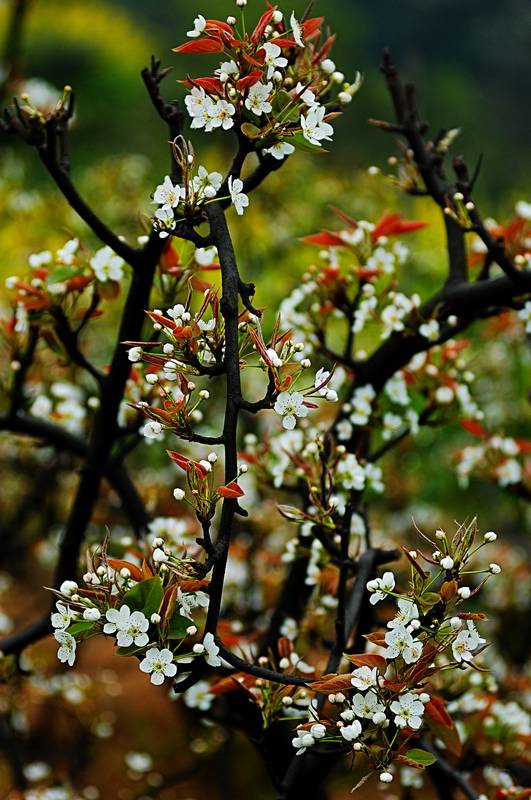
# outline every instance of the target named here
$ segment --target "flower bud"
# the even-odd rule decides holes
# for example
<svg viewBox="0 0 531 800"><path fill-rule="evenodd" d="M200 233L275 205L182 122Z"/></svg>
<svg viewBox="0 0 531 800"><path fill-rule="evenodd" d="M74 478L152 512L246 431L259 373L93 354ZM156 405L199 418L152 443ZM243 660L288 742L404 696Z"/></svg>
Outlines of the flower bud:
<svg viewBox="0 0 531 800"><path fill-rule="evenodd" d="M379 779L382 783L391 783L393 780L393 775L389 772L384 772L380 774Z"/></svg>
<svg viewBox="0 0 531 800"><path fill-rule="evenodd" d="M447 556L442 559L440 563L442 568L446 570L451 570L454 566L454 560L449 556Z"/></svg>
<svg viewBox="0 0 531 800"><path fill-rule="evenodd" d="M173 495L176 500L178 501L182 501L185 496L185 491L180 488L175 488L173 491Z"/></svg>
<svg viewBox="0 0 531 800"><path fill-rule="evenodd" d="M501 566L495 563L491 563L490 565L489 563L489 569L492 574L498 574L502 572Z"/></svg>
<svg viewBox="0 0 531 800"><path fill-rule="evenodd" d="M69 580L65 580L60 586L60 592L64 595L68 596L72 596L77 590L78 586L76 582Z"/></svg>
<svg viewBox="0 0 531 800"><path fill-rule="evenodd" d="M330 75L331 74L335 72L336 66L333 60L329 59L324 59L321 64L321 68L325 73Z"/></svg>
<svg viewBox="0 0 531 800"><path fill-rule="evenodd" d="M496 541L497 537L496 533L492 531L489 531L484 534L484 537L483 537L486 542L492 542Z"/></svg>
<svg viewBox="0 0 531 800"><path fill-rule="evenodd" d="M96 608L86 608L83 613L83 618L88 621L95 622L99 620L101 616L100 611Z"/></svg>
<svg viewBox="0 0 531 800"><path fill-rule="evenodd" d="M151 623L154 624L159 624L161 621L161 616L157 613L153 613L150 618Z"/></svg>

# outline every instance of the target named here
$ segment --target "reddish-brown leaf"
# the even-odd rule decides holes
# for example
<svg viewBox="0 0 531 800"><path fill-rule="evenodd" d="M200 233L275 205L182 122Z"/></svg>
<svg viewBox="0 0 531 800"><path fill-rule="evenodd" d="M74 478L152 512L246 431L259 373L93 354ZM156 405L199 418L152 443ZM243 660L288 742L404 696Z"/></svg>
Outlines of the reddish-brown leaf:
<svg viewBox="0 0 531 800"><path fill-rule="evenodd" d="M453 720L446 710L444 701L436 695L430 694L430 701L425 705L425 710L429 717L439 724L440 724L450 729L453 725Z"/></svg>
<svg viewBox="0 0 531 800"><path fill-rule="evenodd" d="M249 88L258 83L264 73L262 69L256 69L248 75L241 79L237 81L236 86L238 90L243 91Z"/></svg>
<svg viewBox="0 0 531 800"><path fill-rule="evenodd" d="M329 677L323 676L323 678L316 681L311 681L311 688L319 692L326 694L341 691L348 689L352 689L351 679L350 675L335 675Z"/></svg>
<svg viewBox="0 0 531 800"><path fill-rule="evenodd" d="M335 233L328 231L321 231L320 233L307 236L302 238L302 242L309 244L328 247L328 246L337 247L345 247L345 242Z"/></svg>
<svg viewBox="0 0 531 800"><path fill-rule="evenodd" d="M189 41L173 49L173 51L179 53L196 54L219 53L224 51L225 47L221 39L221 38L208 37Z"/></svg>
<svg viewBox="0 0 531 800"><path fill-rule="evenodd" d="M217 491L222 497L227 498L236 498L244 496L244 492L236 482L232 482L224 486L219 487Z"/></svg>
<svg viewBox="0 0 531 800"><path fill-rule="evenodd" d="M143 574L141 569L136 565L129 562L125 560L118 559L114 559L108 558L107 563L117 572L124 568L128 569L131 574L131 577L136 581L143 581Z"/></svg>
<svg viewBox="0 0 531 800"><path fill-rule="evenodd" d="M356 654L352 655L346 655L346 657L353 665L360 666L376 667L379 669L385 669L387 664L386 659L382 656L375 654Z"/></svg>
<svg viewBox="0 0 531 800"><path fill-rule="evenodd" d="M267 10L260 18L251 36L251 41L255 44L261 41L264 35L266 28L269 24L275 11L274 7Z"/></svg>

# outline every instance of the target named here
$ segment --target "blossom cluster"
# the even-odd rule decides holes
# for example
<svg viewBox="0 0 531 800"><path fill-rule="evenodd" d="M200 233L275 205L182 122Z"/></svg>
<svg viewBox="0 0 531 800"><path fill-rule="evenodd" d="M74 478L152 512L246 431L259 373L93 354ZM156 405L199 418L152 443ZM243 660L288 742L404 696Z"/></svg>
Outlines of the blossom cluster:
<svg viewBox="0 0 531 800"><path fill-rule="evenodd" d="M346 661L355 667L350 673L326 676L311 683L311 689L326 696L327 703L309 704L308 721L298 725L293 745L299 755L309 748L330 744L366 755L383 784L393 780L394 763L421 769L436 760L430 752L413 746L430 731L440 744L452 752L459 740L454 721L436 691L442 676L453 674L456 668L476 667L475 660L487 644L475 625L484 615L465 610L466 601L477 596L489 576L499 574L501 569L495 562L478 569L470 569L477 553L496 539L496 534L490 530L478 541L476 525L460 526L452 538L439 529L433 537L425 537L436 549L430 554L419 550L406 552L412 569L407 592L398 591L394 573L389 571L367 583L371 604L376 605L390 598L396 598L395 615L387 621L386 631L377 631L366 636L373 650L364 655L345 655ZM514 710L522 733L528 723L526 716ZM470 575L485 575L478 587L470 586Z"/></svg>
<svg viewBox="0 0 531 800"><path fill-rule="evenodd" d="M56 593L58 599L50 620L58 646L57 658L70 666L74 665L78 643L97 634L113 637L119 656L134 656L139 659L139 669L149 675L151 683L160 685L168 678L180 677L187 672L194 658L203 657L208 664L214 667L221 665L218 648L211 633L206 633L201 641L193 641L198 631L196 615L208 607L209 598L204 589L206 582L195 575L194 560L186 556L186 548L171 548L159 535L152 540L150 551L143 559L131 552L128 558L115 559L108 556L105 545L98 559L94 554L90 557L94 566L83 575L84 586L79 586L75 581L65 580Z"/></svg>
<svg viewBox="0 0 531 800"><path fill-rule="evenodd" d="M479 440L477 444L468 445L458 452L456 458L456 470L460 485L465 488L469 485L471 475L481 475L496 482L499 486L511 488L526 484L529 480L529 455L531 451L531 442L525 439L520 439L500 434L489 435L488 431L481 425L475 422L463 421L463 426Z"/></svg>
<svg viewBox="0 0 531 800"><path fill-rule="evenodd" d="M331 140L334 131L330 123L338 114L341 107L350 102L360 85L360 76L352 83L347 83L328 55L335 37L322 38L323 17L316 17L299 22L293 13L288 23L279 8L271 7L261 17L251 34L246 33L243 15L240 28L234 16L224 21L208 19L199 13L188 35L189 41L173 49L179 54L219 54L223 60L212 76L186 79L183 83L189 91L184 99L192 129L206 132L235 130L239 137L246 141L246 149L280 162L300 147L319 150L324 142ZM239 174L229 174L225 182L220 173L210 172L200 165L196 175L191 174L194 158L192 145L183 140L173 142L175 159L180 166L183 179L177 186L168 175L154 192L153 201L158 206L152 222L161 237L167 237L176 229L178 222L193 218L213 199L228 199L240 216L250 202Z"/></svg>

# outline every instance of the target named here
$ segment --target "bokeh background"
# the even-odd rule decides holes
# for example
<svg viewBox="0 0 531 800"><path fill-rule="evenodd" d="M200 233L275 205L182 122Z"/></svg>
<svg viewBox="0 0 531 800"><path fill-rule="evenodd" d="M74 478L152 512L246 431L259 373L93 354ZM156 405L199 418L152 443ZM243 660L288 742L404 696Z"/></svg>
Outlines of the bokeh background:
<svg viewBox="0 0 531 800"><path fill-rule="evenodd" d="M315 253L298 242L301 236L333 224L330 203L357 217L375 219L387 208L399 208L408 216L431 223L415 237L410 276L405 276L404 289L428 294L445 270L445 254L440 216L427 199L402 198L390 183L366 172L373 163L386 172L386 158L395 150L391 138L367 124L370 117L389 118L390 108L379 70L382 47L389 46L404 75L417 84L421 107L434 128L462 128L456 148L472 164L484 158L476 195L485 215L508 220L518 199L529 199L531 97L531 74L528 63L531 41L531 5L525 0L325 0L315 6L339 35L333 58L348 80L360 69L365 84L336 126L336 137L328 155L298 155L255 194L245 220L231 219L245 275L257 282L271 309L294 287ZM198 12L221 18L233 12L233 2L180 0L28 0L18 56L20 87L51 94L70 83L77 94L77 113L72 135L73 174L78 185L103 218L129 238L145 231L150 193L165 173L167 159L165 132L151 108L139 74L153 52L175 68L165 87L168 98L183 94L176 79L208 73L208 59L186 60L172 53ZM83 785L104 784L103 797L133 798L154 790L158 774L190 770L190 776L160 797L179 798L227 797L223 781L231 781L233 797L269 797L257 763L242 741L217 740L218 732L181 717L184 712L147 693L135 667L113 657L111 646L88 647L79 668L92 678L65 678L49 691L34 685L30 699L21 691L21 710L32 718L31 758L64 764L65 776L72 770ZM486 483L477 482L466 492L458 489L451 453L470 439L456 424L441 434L425 429L414 447L403 446L388 467L385 506L375 510L398 537L411 528L411 516L436 528L480 510L480 524L502 530L519 544L527 523L525 505ZM89 247L98 244L55 190L27 146L0 136L0 277L23 273L29 253L60 246L70 235L79 235ZM53 559L53 540L42 543L43 528L63 510L76 478L66 464L53 479L46 476L37 493L63 492L57 504L45 502L36 514L33 463L30 455L0 503L2 537L20 520L20 505L26 505L16 578L37 592L15 603L2 583L7 609L18 626L38 613L38 588L48 581ZM529 391L529 354L517 342L492 347L497 330L487 329L474 355L477 371L484 370L480 392L491 421L504 420L508 435L530 436L526 395ZM225 140L199 134L194 139L202 163L223 171L228 155ZM11 2L0 2L0 58L5 58ZM215 789L196 775L205 761L220 779ZM133 770L127 760L128 751L155 752L155 763L135 761ZM44 646L36 657L39 668L54 666L53 647ZM236 746L240 765L231 777L226 768ZM9 787L9 776L0 766L0 797ZM249 14L258 15L264 6L257 0L248 0ZM50 714L55 718L55 738L47 743ZM335 798L351 797L339 778ZM102 529L111 510L105 507L96 523ZM520 544L510 558L526 560ZM509 635L516 663L522 656ZM294 10L300 14L305 5L296 0Z"/></svg>

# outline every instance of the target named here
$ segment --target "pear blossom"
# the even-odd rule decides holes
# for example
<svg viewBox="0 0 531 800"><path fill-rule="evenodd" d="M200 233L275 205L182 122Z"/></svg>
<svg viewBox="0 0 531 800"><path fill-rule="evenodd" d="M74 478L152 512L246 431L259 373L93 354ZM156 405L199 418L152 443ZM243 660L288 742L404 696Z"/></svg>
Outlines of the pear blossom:
<svg viewBox="0 0 531 800"><path fill-rule="evenodd" d="M390 628L404 627L413 620L419 618L419 614L417 606L412 600L404 599L399 599L398 602L399 613L391 620L386 624Z"/></svg>
<svg viewBox="0 0 531 800"><path fill-rule="evenodd" d="M321 140L331 141L334 131L332 126L323 119L327 111L324 106L311 107L306 116L301 115L300 122L304 138L310 143L317 146L321 146Z"/></svg>
<svg viewBox="0 0 531 800"><path fill-rule="evenodd" d="M120 256L116 255L110 247L106 246L97 251L90 261L90 265L94 271L97 279L101 282L105 282L109 280L118 281L122 279L123 275L123 266L125 262Z"/></svg>
<svg viewBox="0 0 531 800"><path fill-rule="evenodd" d="M111 608L106 611L106 617L107 621L104 626L103 631L106 634L110 634L117 633L118 631L126 629L129 623L131 612L128 605L124 604L119 609Z"/></svg>
<svg viewBox="0 0 531 800"><path fill-rule="evenodd" d="M76 647L76 641L74 637L65 630L61 629L56 629L54 632L54 637L59 644L60 645L57 652L57 658L62 663L68 663L69 666L73 666L75 661Z"/></svg>
<svg viewBox="0 0 531 800"><path fill-rule="evenodd" d="M168 206L163 206L155 211L155 220L156 228L158 229L160 238L167 238L176 225L172 208Z"/></svg>
<svg viewBox="0 0 531 800"><path fill-rule="evenodd" d="M207 248L197 248L195 251L194 258L198 265L203 266L208 266L216 261L218 253L216 246L212 246Z"/></svg>
<svg viewBox="0 0 531 800"><path fill-rule="evenodd" d="M50 251L46 250L38 253L32 254L28 257L28 263L31 268L35 269L45 265L52 261L52 255Z"/></svg>
<svg viewBox="0 0 531 800"><path fill-rule="evenodd" d="M296 755L300 755L305 752L308 747L312 747L315 743L315 739L311 733L305 730L300 730L302 731L298 732L296 737L292 739L292 743L293 747L297 748Z"/></svg>
<svg viewBox="0 0 531 800"><path fill-rule="evenodd" d="M296 44L303 48L304 48L304 43L302 39L302 30L301 26L299 22L296 18L293 11L290 18L290 23L292 31L293 39L295 40Z"/></svg>
<svg viewBox="0 0 531 800"><path fill-rule="evenodd" d="M59 601L56 604L57 611L51 614L51 623L53 628L63 630L67 628L75 617L76 613L70 608Z"/></svg>
<svg viewBox="0 0 531 800"><path fill-rule="evenodd" d="M73 262L79 246L79 241L76 237L66 242L61 249L56 250L56 256L58 261L65 265L71 265Z"/></svg>
<svg viewBox="0 0 531 800"><path fill-rule="evenodd" d="M141 430L143 436L149 439L157 439L161 434L163 429L161 423L155 420L148 420L145 424Z"/></svg>
<svg viewBox="0 0 531 800"><path fill-rule="evenodd" d="M184 196L184 190L176 184L174 185L170 177L166 176L164 179L163 183L157 186L153 195L152 203L172 208L176 208L181 200Z"/></svg>
<svg viewBox="0 0 531 800"><path fill-rule="evenodd" d="M263 113L270 113L272 110L272 106L269 100L273 86L271 82L264 84L258 82L249 89L248 95L245 101L245 106L256 115L259 116Z"/></svg>
<svg viewBox="0 0 531 800"><path fill-rule="evenodd" d="M422 726L422 719L424 712L424 706L415 693L408 692L392 702L390 706L391 710L395 715L394 721L398 728L408 727L417 730Z"/></svg>
<svg viewBox="0 0 531 800"><path fill-rule="evenodd" d="M373 715L384 710L384 705L379 702L376 694L372 691L368 691L365 695L358 693L355 694L351 701L351 709L357 717L372 719Z"/></svg>
<svg viewBox="0 0 531 800"><path fill-rule="evenodd" d="M223 99L222 99L209 106L210 121L209 126L213 129L221 127L224 130L228 130L232 128L234 124L233 118L236 112L235 106L231 103Z"/></svg>
<svg viewBox="0 0 531 800"><path fill-rule="evenodd" d="M296 84L294 92L298 100L299 99L309 107L312 108L319 106L315 93L301 82L300 81Z"/></svg>
<svg viewBox="0 0 531 800"><path fill-rule="evenodd" d="M455 660L459 663L472 661L473 657L473 653L480 645L485 644L486 640L481 637L475 627L471 620L467 620L467 628L459 632L452 644L452 653Z"/></svg>
<svg viewBox="0 0 531 800"><path fill-rule="evenodd" d="M211 706L215 696L210 691L210 683L207 681L198 681L197 683L185 691L183 695L183 699L186 706L190 708L197 708L202 711L207 711Z"/></svg>
<svg viewBox="0 0 531 800"><path fill-rule="evenodd" d="M200 165L198 168L197 174L192 181L192 189L197 200L202 199L203 196L210 197L214 197L217 192L222 185L223 177L219 172L209 172L204 166Z"/></svg>
<svg viewBox="0 0 531 800"><path fill-rule="evenodd" d="M266 42L263 46L263 50L265 55L264 59L264 63L267 68L267 80L271 79L276 69L281 69L287 67L288 61L286 58L281 56L281 48L277 45L271 42Z"/></svg>
<svg viewBox="0 0 531 800"><path fill-rule="evenodd" d="M389 571L386 571L381 578L377 578L367 584L368 591L372 593L370 599L370 603L374 605L380 601L385 599L388 592L392 591L395 587L395 578L393 573Z"/></svg>
<svg viewBox="0 0 531 800"><path fill-rule="evenodd" d="M121 617L119 622L120 626L117 631L117 644L121 647L129 647L133 645L142 647L148 644L149 638L146 632L149 626L149 621L141 611L134 611L125 623ZM121 611L128 606L122 606Z"/></svg>
<svg viewBox="0 0 531 800"><path fill-rule="evenodd" d="M150 682L155 685L161 685L164 681L166 677L174 677L177 671L177 667L173 662L173 654L169 649L165 648L161 650L155 647L149 649L146 653L145 658L139 663L139 669L143 672L151 675Z"/></svg>
<svg viewBox="0 0 531 800"><path fill-rule="evenodd" d="M361 724L358 720L354 720L348 725L342 726L340 729L341 736L347 741L352 741L358 738L362 732L362 728Z"/></svg>
<svg viewBox="0 0 531 800"><path fill-rule="evenodd" d="M207 633L203 640L203 646L206 654L205 659L208 664L213 667L219 667L222 663L221 658L218 656L219 648L216 644L212 633Z"/></svg>
<svg viewBox="0 0 531 800"><path fill-rule="evenodd" d="M367 666L363 666L354 670L351 675L351 682L354 687L364 691L372 687L377 685L377 668L371 668Z"/></svg>
<svg viewBox="0 0 531 800"><path fill-rule="evenodd" d="M139 346L135 346L128 349L128 360L133 363L136 363L142 360L142 348Z"/></svg>
<svg viewBox="0 0 531 800"><path fill-rule="evenodd" d="M189 38L196 38L200 36L205 30L206 26L206 20L203 15L199 14L194 21L194 28L186 33Z"/></svg>
<svg viewBox="0 0 531 800"><path fill-rule="evenodd" d="M249 198L243 191L243 181L240 179L235 179L231 176L229 177L228 186L231 199L238 215L243 215L245 209L249 204Z"/></svg>
<svg viewBox="0 0 531 800"><path fill-rule="evenodd" d="M409 664L418 661L422 654L423 646L422 641L414 640L410 632L405 627L396 627L385 633L385 641L388 646L384 656L388 659L393 659L401 656L405 663Z"/></svg>
<svg viewBox="0 0 531 800"><path fill-rule="evenodd" d="M294 146L288 142L278 142L270 147L263 150L263 153L270 155L277 160L281 161L288 156L293 154L295 150Z"/></svg>
<svg viewBox="0 0 531 800"><path fill-rule="evenodd" d="M419 331L420 335L426 338L430 341L435 341L439 338L440 332L440 327L438 321L433 319L428 322L423 324L419 327Z"/></svg>
<svg viewBox="0 0 531 800"><path fill-rule="evenodd" d="M287 430L293 430L296 425L296 418L305 418L308 414L308 409L304 404L304 395L299 392L285 392L280 392L273 408L278 415L283 417L283 427Z"/></svg>

